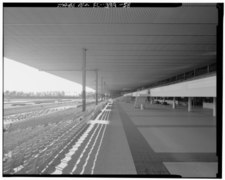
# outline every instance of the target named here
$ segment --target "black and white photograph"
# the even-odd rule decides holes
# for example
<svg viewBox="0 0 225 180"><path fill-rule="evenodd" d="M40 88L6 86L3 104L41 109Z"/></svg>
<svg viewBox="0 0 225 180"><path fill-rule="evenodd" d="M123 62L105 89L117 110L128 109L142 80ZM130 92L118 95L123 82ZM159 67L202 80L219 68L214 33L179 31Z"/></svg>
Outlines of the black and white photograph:
<svg viewBox="0 0 225 180"><path fill-rule="evenodd" d="M223 78L223 28L224 4L217 2L202 2L196 3L182 2L178 3L174 2L84 2L2 2L2 169L2 177L61 177L78 178L82 177L129 178L222 178L222 107L223 98L222 94Z"/></svg>

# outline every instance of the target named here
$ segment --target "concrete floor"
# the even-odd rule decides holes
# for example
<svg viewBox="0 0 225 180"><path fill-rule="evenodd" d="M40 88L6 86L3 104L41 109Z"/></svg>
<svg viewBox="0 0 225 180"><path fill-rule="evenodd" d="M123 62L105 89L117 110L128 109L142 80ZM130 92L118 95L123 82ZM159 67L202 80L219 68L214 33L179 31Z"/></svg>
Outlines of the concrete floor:
<svg viewBox="0 0 225 180"><path fill-rule="evenodd" d="M191 112L187 112L187 109L183 108L174 109L170 106L156 105L149 105L147 109L142 110L134 108L133 104L124 102L120 102L113 105L113 107L110 118L110 123L107 128L96 166L95 170L95 174L177 174L183 177L216 177L217 169L216 144L216 118L212 116L211 110L195 109Z"/></svg>
<svg viewBox="0 0 225 180"><path fill-rule="evenodd" d="M118 110L114 106L113 108L110 117L110 123L107 128L100 152L98 158L98 160L96 164L95 171L96 174L114 174L112 175L121 174L137 174L130 149L127 140L126 136L121 120Z"/></svg>

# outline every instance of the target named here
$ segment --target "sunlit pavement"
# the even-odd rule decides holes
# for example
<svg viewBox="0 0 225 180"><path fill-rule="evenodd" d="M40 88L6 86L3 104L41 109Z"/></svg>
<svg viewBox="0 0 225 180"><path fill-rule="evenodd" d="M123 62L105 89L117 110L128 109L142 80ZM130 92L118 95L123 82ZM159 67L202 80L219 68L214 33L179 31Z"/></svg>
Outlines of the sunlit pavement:
<svg viewBox="0 0 225 180"><path fill-rule="evenodd" d="M134 108L133 104L125 103L120 103L113 106L109 127L108 127L98 159L95 172L98 174L173 174L181 175L183 177L216 177L217 169L216 146L216 128L215 126L216 118L211 115L212 111L208 110L197 109L192 112L187 112L186 108L180 108L173 110L171 106L155 105L151 105L146 109L142 110Z"/></svg>

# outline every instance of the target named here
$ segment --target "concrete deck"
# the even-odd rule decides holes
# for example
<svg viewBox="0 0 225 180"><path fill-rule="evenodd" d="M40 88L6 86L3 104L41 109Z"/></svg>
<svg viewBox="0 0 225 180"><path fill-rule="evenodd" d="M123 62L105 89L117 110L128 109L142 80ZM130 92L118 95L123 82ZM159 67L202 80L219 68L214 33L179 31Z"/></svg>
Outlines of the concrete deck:
<svg viewBox="0 0 225 180"><path fill-rule="evenodd" d="M148 106L148 109L141 110L139 109L135 109L132 103L119 102L114 104L111 112L110 123L107 127L105 135L95 168L95 174L152 174L175 174L180 175L183 177L216 177L217 169L216 144L216 125L215 127L216 118L212 116L210 110L196 109L192 112L187 112L187 109L182 108L174 109L170 106L166 106L153 104Z"/></svg>
<svg viewBox="0 0 225 180"><path fill-rule="evenodd" d="M95 169L95 174L137 174L135 167L130 149L128 144L126 135L122 124L120 115L119 114L117 106L113 106L110 117L110 123L107 128L100 152L98 158Z"/></svg>

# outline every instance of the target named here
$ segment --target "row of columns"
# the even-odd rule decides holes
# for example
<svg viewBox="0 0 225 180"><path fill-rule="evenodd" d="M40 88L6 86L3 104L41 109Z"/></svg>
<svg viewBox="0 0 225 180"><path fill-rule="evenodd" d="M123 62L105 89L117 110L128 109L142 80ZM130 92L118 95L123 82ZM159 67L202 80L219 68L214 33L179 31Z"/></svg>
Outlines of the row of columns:
<svg viewBox="0 0 225 180"><path fill-rule="evenodd" d="M191 112L192 110L192 100L193 98L192 97L188 97L188 112ZM216 114L216 97L213 97L213 115L215 118ZM176 98L174 97L173 96L172 109L175 109L176 107ZM153 104L152 99L150 101L151 104Z"/></svg>
<svg viewBox="0 0 225 180"><path fill-rule="evenodd" d="M192 110L192 100L193 98L192 97L188 97L188 112L191 112ZM215 118L216 114L216 97L213 97L213 115Z"/></svg>
<svg viewBox="0 0 225 180"><path fill-rule="evenodd" d="M82 111L85 112L86 110L86 53L87 49L83 48L82 66ZM95 104L98 105L98 94L99 96L98 89L98 70L95 71L96 75L96 91L95 100ZM103 82L103 77L101 77L101 99L103 99L103 93L105 90L105 82Z"/></svg>
<svg viewBox="0 0 225 180"><path fill-rule="evenodd" d="M86 111L86 51L87 51L84 47L83 51L83 55L82 72L82 110L83 112ZM96 95L95 100L96 98L96 106L98 103L98 70L96 70ZM192 110L192 97L188 97L188 112L191 112ZM213 100L213 116L216 116L216 97L214 97ZM105 87L105 82L103 82L103 76L101 79L101 91L102 95L101 99L103 99L103 90ZM176 108L175 97L173 99L172 108L174 109ZM151 99L151 103L152 105L152 101Z"/></svg>

